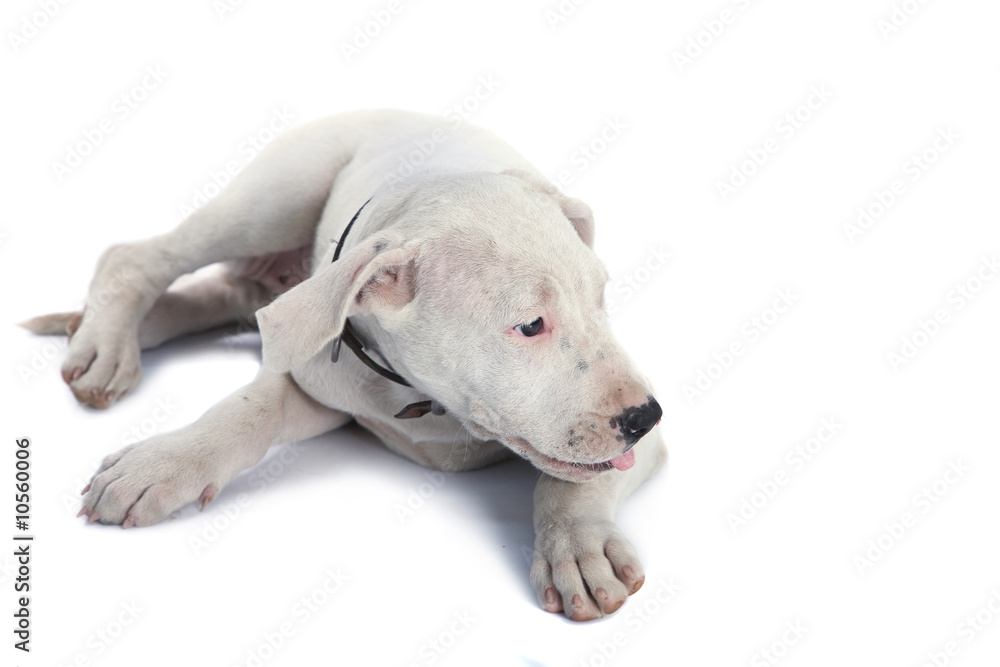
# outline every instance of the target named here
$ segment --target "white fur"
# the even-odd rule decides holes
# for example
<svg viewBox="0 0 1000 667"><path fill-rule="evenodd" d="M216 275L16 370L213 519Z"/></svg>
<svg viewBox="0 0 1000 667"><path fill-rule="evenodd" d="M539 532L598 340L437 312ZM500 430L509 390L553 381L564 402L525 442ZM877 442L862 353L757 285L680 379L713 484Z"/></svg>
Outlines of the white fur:
<svg viewBox="0 0 1000 667"><path fill-rule="evenodd" d="M599 472L578 465L606 462L624 451L615 416L650 399L653 390L608 331L602 302L607 272L592 250L594 229L589 207L560 193L512 149L486 130L467 125L451 128L433 117L394 111L352 113L313 122L282 135L220 195L167 235L110 248L100 261L82 318L71 313L37 318L25 325L41 333L72 333L63 375L80 401L107 408L140 381L139 351L181 334L256 315L264 343L264 364L259 376L188 427L130 446L108 457L92 481L81 513L101 522L148 526L193 500L208 502L235 474L259 460L270 445L320 434L355 418L397 452L427 466L454 471L488 465L515 451L543 471L535 493L536 554L530 577L543 607L581 621L615 611L643 582L642 565L612 520L620 501L665 462L665 449L657 428L637 442L634 468ZM346 317L374 357L411 381L412 389L391 382L364 366L345 346L336 365L330 361L331 341L340 334ZM413 176L398 178L398 166L431 136L444 136ZM392 416L405 405L430 398L444 405L448 413L401 421ZM336 263L330 261L345 225L368 198ZM531 339L519 335L514 327L542 317L546 329ZM193 281L178 277L212 263L222 263L218 274ZM115 299L101 299L114 285Z"/></svg>

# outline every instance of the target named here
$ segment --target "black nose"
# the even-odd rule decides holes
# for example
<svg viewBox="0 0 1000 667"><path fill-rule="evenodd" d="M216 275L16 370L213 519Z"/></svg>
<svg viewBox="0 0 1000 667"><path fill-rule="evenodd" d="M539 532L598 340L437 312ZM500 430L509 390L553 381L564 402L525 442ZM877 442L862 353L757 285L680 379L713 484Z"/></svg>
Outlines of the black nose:
<svg viewBox="0 0 1000 667"><path fill-rule="evenodd" d="M662 416L662 409L652 396L648 396L648 402L642 405L628 407L617 416L617 424L626 444L625 452L627 451L656 425Z"/></svg>

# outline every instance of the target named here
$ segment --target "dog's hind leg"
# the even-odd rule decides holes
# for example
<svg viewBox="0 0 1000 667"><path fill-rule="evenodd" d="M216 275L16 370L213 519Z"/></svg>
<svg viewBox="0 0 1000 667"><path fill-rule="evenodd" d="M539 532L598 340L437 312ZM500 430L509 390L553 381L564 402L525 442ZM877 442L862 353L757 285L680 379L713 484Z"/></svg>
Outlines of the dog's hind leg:
<svg viewBox="0 0 1000 667"><path fill-rule="evenodd" d="M188 334L202 332L226 325L244 322L253 326L255 311L273 300L273 292L259 282L233 274L218 264L203 272L182 276L161 295L143 318L138 331L138 339L141 350L152 349L170 340ZM73 336L82 321L83 312L77 311L40 316L20 324L36 334Z"/></svg>
<svg viewBox="0 0 1000 667"><path fill-rule="evenodd" d="M222 326L242 322L252 323L255 310L267 304L272 298L270 292L257 282L231 275L221 268L214 275L202 276L183 276L158 298L141 323L138 334L139 343L142 350L154 348L168 341L184 335L206 331Z"/></svg>
<svg viewBox="0 0 1000 667"><path fill-rule="evenodd" d="M278 137L219 195L170 232L157 237L113 246L102 255L89 290L84 315L70 343L61 373L80 402L105 409L138 384L140 377L140 330L145 317L166 289L181 275L216 262L296 251L312 243L320 216L337 174L351 159L369 126L363 116L349 114L303 125Z"/></svg>
<svg viewBox="0 0 1000 667"><path fill-rule="evenodd" d="M255 311L267 305L276 297L308 277L312 243L292 251L243 259L212 266L195 274L183 275L161 295L144 318L139 329L139 342L142 350L154 348L165 342L187 334L201 332L229 324L243 324L256 328Z"/></svg>

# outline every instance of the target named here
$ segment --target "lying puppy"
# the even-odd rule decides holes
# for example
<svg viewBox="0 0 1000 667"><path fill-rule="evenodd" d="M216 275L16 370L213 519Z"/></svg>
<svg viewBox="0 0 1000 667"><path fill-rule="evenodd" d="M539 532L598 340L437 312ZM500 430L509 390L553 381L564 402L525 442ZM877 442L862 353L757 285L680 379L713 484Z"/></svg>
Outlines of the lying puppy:
<svg viewBox="0 0 1000 667"><path fill-rule="evenodd" d="M562 194L509 146L483 129L467 125L445 128L439 118L395 111L348 113L309 123L280 136L220 194L169 234L111 247L100 259L84 312L48 315L24 323L33 332L72 336L61 374L81 403L106 409L138 384L141 351L175 337L256 316L263 343L263 366L255 380L222 401L191 425L124 448L106 458L86 489L82 515L104 523L146 527L192 501L210 502L233 477L262 458L270 446L316 436L356 419L395 452L425 466L453 471L483 467L517 453L543 471L534 494L535 553L530 578L543 608L585 621L617 610L644 582L643 566L612 519L621 501L665 462L666 450L656 426L662 414L651 388L607 329L603 295L608 273L592 250L595 229L589 207ZM208 275L178 277L217 262L218 270Z"/></svg>

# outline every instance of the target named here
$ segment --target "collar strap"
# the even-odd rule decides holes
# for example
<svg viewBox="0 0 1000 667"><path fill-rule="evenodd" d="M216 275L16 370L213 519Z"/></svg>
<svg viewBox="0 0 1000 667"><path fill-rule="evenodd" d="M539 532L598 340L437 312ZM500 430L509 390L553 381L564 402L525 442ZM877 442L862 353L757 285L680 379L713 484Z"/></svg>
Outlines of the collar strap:
<svg viewBox="0 0 1000 667"><path fill-rule="evenodd" d="M349 320L346 320L341 335L334 342L332 361L336 362L339 356L339 349L341 340L350 348L361 361L375 372L392 381L404 386L413 387L408 381L390 368L386 368L380 365L364 352L364 345L354 333Z"/></svg>
<svg viewBox="0 0 1000 667"><path fill-rule="evenodd" d="M353 225L366 205L370 202L373 197L370 197L358 210L351 219L343 231L332 258L331 263L336 262L339 257L343 247L344 242Z"/></svg>
<svg viewBox="0 0 1000 667"><path fill-rule="evenodd" d="M383 367L371 358L364 350L364 345L355 334L348 317L345 321L341 334L332 341L331 361L335 363L339 360L341 342L345 343L364 364L380 375L398 384L408 387L413 387L407 380L390 368ZM418 418L430 412L436 415L445 415L445 409L437 401L428 400L407 405L394 417L400 419ZM356 212L345 228L334 252L331 263L336 262L339 257L348 234L363 209L371 201L370 197Z"/></svg>

